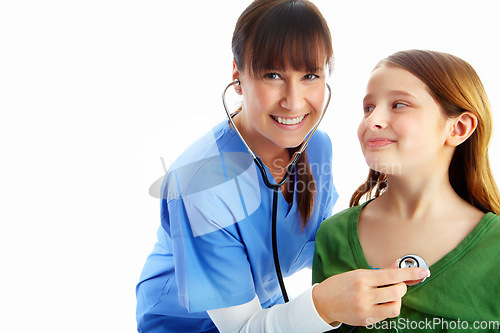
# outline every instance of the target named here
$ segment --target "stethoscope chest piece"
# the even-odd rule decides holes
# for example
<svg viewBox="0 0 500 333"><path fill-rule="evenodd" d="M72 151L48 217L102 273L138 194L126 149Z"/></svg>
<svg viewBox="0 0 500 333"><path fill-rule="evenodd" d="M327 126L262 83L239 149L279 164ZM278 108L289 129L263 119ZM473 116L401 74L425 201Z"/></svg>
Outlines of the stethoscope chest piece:
<svg viewBox="0 0 500 333"><path fill-rule="evenodd" d="M407 268L416 267L425 269L429 269L429 268L425 260L419 256L415 255L404 255L400 260L399 264L399 268ZM410 286L417 285L425 281L427 279L425 278L419 282L415 284L409 284Z"/></svg>

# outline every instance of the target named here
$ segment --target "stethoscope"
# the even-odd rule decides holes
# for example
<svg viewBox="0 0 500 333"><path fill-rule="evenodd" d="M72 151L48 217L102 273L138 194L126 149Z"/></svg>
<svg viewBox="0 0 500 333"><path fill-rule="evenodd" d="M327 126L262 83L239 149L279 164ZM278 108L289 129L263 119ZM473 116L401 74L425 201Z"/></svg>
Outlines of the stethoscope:
<svg viewBox="0 0 500 333"><path fill-rule="evenodd" d="M226 104L226 93L229 88L234 85L239 85L240 81L237 79L231 83L223 90L222 99L224 108L230 123L246 147L262 175L263 180L266 186L273 191L272 218L272 241L273 259L277 277L283 297L285 303L289 301L282 275L279 260L277 245L277 237L276 233L277 225L277 206L279 189L288 181L290 175L301 156L307 145L323 118L331 98L331 90L328 84L325 83L328 91L328 98L323 110L320 118L313 128L305 138L298 151L295 152L286 168L286 172L281 181L275 184L270 182L267 176L264 163L262 161L252 150L248 145L235 125L231 115Z"/></svg>

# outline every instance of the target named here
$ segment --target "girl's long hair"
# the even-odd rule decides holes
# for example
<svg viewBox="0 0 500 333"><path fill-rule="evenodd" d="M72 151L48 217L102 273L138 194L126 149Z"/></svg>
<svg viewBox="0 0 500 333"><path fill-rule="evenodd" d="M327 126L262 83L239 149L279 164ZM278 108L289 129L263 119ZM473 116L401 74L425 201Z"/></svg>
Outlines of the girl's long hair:
<svg viewBox="0 0 500 333"><path fill-rule="evenodd" d="M406 70L420 79L426 86L429 92L448 117L458 117L464 112L472 112L477 118L477 127L471 136L456 148L449 167L449 182L458 195L475 207L484 212L493 212L500 215L500 195L491 171L488 154L488 149L492 131L492 118L489 101L481 81L474 69L465 61L453 55L434 51L422 50L409 50L396 53L381 61L375 68L385 65L396 66ZM358 205L362 197L366 195L367 199L379 196L387 185L386 175L370 170L367 180L361 185L351 197L350 206Z"/></svg>
<svg viewBox="0 0 500 333"><path fill-rule="evenodd" d="M331 73L333 62L333 52L330 32L326 22L322 15L315 5L305 0L256 0L243 12L237 21L232 40L232 49L237 68L241 70L248 69L250 73L256 76L265 71L289 68L314 72L327 65ZM316 188L313 175L309 167L305 150L296 166L297 181L305 185L306 190L297 193L299 209L303 228L307 225L313 211ZM299 148L290 148L291 153L295 152Z"/></svg>

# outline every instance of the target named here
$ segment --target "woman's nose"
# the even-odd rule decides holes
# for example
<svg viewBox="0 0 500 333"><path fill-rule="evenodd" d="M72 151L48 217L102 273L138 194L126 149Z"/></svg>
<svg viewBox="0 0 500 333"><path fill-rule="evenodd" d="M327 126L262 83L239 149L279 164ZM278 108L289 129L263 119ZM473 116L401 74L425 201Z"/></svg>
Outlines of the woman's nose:
<svg viewBox="0 0 500 333"><path fill-rule="evenodd" d="M305 96L299 84L295 83L288 83L284 90L284 95L280 102L281 106L286 109L293 112L297 112L303 110L306 103Z"/></svg>

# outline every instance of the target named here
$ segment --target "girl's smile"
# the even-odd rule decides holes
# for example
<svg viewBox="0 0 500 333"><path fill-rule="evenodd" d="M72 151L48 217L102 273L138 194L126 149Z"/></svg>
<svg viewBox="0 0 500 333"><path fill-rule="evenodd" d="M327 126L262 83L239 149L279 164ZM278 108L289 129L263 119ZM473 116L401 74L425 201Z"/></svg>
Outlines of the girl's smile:
<svg viewBox="0 0 500 333"><path fill-rule="evenodd" d="M380 137L376 137L374 138L370 138L366 139L366 144L367 148L373 149L382 148L390 145L396 142L396 140L389 139L389 138Z"/></svg>

